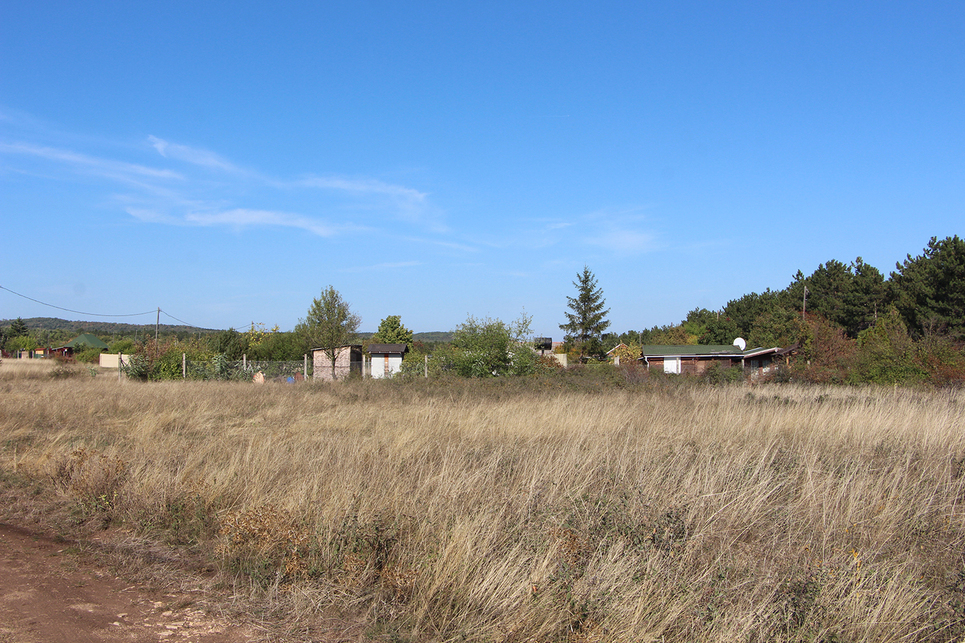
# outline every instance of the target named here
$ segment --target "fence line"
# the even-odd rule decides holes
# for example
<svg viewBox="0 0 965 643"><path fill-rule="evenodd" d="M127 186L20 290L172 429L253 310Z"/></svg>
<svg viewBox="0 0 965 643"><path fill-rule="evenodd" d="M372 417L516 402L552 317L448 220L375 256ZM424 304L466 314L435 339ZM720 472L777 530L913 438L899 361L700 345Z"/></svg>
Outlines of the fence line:
<svg viewBox="0 0 965 643"><path fill-rule="evenodd" d="M254 378L259 372L266 380L285 381L297 381L306 379L310 376L309 361L305 359L297 361L259 360L249 360L246 355L240 360L229 360L221 356L217 356L210 360L200 361L187 360L186 354L182 354L182 378L187 379L206 379L245 380Z"/></svg>

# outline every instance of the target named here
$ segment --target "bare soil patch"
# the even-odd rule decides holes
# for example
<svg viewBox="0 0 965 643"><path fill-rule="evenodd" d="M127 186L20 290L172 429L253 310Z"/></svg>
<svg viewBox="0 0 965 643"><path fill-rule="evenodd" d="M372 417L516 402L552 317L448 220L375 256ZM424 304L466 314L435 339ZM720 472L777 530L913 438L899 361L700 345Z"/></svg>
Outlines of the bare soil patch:
<svg viewBox="0 0 965 643"><path fill-rule="evenodd" d="M156 642L231 643L255 639L251 630L207 613L196 605L196 598L190 591L179 593L153 593L132 585L100 568L74 546L45 537L8 524L0 524L0 643L35 643L55 641L74 641L78 643L125 642Z"/></svg>

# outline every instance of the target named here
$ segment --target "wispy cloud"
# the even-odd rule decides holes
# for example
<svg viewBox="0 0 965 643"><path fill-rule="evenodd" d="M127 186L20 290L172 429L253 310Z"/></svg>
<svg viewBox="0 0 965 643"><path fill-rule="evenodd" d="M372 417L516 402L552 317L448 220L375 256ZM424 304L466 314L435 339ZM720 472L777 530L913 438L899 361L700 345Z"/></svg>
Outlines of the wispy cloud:
<svg viewBox="0 0 965 643"><path fill-rule="evenodd" d="M135 207L127 207L126 212L140 221L159 224L206 227L221 226L239 229L254 227L286 227L300 229L322 237L330 237L346 230L344 226L336 227L303 215L287 212L237 208L223 211L192 211L178 216L149 208Z"/></svg>
<svg viewBox="0 0 965 643"><path fill-rule="evenodd" d="M430 204L428 193L407 187L369 178L353 178L338 176L309 176L297 181L296 186L325 190L362 200L363 207L388 213L394 217L414 225L436 232L446 232L449 228L444 224L441 212Z"/></svg>
<svg viewBox="0 0 965 643"><path fill-rule="evenodd" d="M548 230L562 234L579 235L573 240L590 245L605 248L618 255L625 256L643 254L658 249L658 234L650 227L646 211L650 208L641 206L628 208L612 209L606 208L590 212L573 221L549 224Z"/></svg>
<svg viewBox="0 0 965 643"><path fill-rule="evenodd" d="M642 254L656 249L656 236L653 232L620 228L615 225L587 237L587 243L609 249L622 255L635 254Z"/></svg>
<svg viewBox="0 0 965 643"><path fill-rule="evenodd" d="M340 177L325 177L313 176L304 179L299 182L302 186L338 190L363 194L378 194L401 198L416 203L424 203L428 195L423 192L401 186L389 184L375 179L352 179Z"/></svg>
<svg viewBox="0 0 965 643"><path fill-rule="evenodd" d="M430 203L426 192L368 177L323 176L310 174L298 179L291 180L273 177L237 165L212 151L169 141L153 135L148 137L150 144L164 158L184 162L230 175L244 176L247 181L253 181L265 188L285 191L314 190L326 190L341 199L344 207L356 212L379 213L436 231L444 231L440 214Z"/></svg>
<svg viewBox="0 0 965 643"><path fill-rule="evenodd" d="M149 208L132 207L128 207L124 210L131 216L143 222L152 223L177 224L178 220L163 213Z"/></svg>
<svg viewBox="0 0 965 643"><path fill-rule="evenodd" d="M206 150L169 142L152 135L147 138L162 157L178 160L204 167L233 172L238 172L239 168L216 153Z"/></svg>
<svg viewBox="0 0 965 643"><path fill-rule="evenodd" d="M461 253L465 253L470 252L474 253L480 251L478 246L463 243L439 239L429 239L414 237L407 237L403 240L412 243L431 245L457 251Z"/></svg>
<svg viewBox="0 0 965 643"><path fill-rule="evenodd" d="M403 261L405 262L383 263L367 266L349 267L340 269L339 272L356 272L375 271L394 270L422 265L422 262L416 261Z"/></svg>
<svg viewBox="0 0 965 643"><path fill-rule="evenodd" d="M63 163L78 171L90 172L106 178L121 180L126 180L131 177L143 177L157 179L166 179L183 180L185 176L171 170L154 168L143 165L101 158L71 151L51 147L39 146L26 143L0 143L0 153L17 154Z"/></svg>
<svg viewBox="0 0 965 643"><path fill-rule="evenodd" d="M305 174L299 177L276 177L236 164L216 152L152 135L145 139L156 154L144 155L147 147L75 140L76 145L45 145L30 141L0 141L0 156L34 159L31 167L24 162L11 163L8 171L27 172L49 179L68 178L72 175L95 177L107 183L106 197L135 219L155 225L179 225L251 229L261 227L288 227L326 238L363 232L397 234L400 225L435 233L445 232L442 213L430 201L428 192L370 177ZM113 150L111 154L95 154L70 148L78 145ZM0 122L10 122L10 116L0 113ZM57 135L47 130L46 138Z"/></svg>
<svg viewBox="0 0 965 643"><path fill-rule="evenodd" d="M323 224L312 218L297 214L285 212L237 208L231 210L214 213L189 213L184 217L187 222L205 226L214 226L223 225L238 228L264 226L278 226L302 229L317 235L325 237L332 236L338 232L335 228Z"/></svg>

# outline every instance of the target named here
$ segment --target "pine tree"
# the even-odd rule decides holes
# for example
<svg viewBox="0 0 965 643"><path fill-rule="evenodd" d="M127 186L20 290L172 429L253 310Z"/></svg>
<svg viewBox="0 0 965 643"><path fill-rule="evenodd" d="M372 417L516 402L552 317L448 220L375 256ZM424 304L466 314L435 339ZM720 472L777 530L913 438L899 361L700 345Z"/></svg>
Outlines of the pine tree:
<svg viewBox="0 0 965 643"><path fill-rule="evenodd" d="M29 333L29 329L22 318L18 317L14 322L12 322L7 333L9 337L13 338L23 336L27 336Z"/></svg>
<svg viewBox="0 0 965 643"><path fill-rule="evenodd" d="M942 240L932 237L922 255L913 258L910 254L903 263L896 266L897 272L891 273L891 284L896 305L913 335L918 335L930 331L946 332L958 339L965 339L965 241L956 235Z"/></svg>
<svg viewBox="0 0 965 643"><path fill-rule="evenodd" d="M572 312L564 312L568 322L560 325L561 330L566 331L565 342L579 345L581 362L586 361L587 355L599 352L601 334L611 325L606 317L610 309L604 309L605 303L602 294L602 289L597 288L597 279L585 265L583 271L573 283L577 290L577 297L567 297L568 307Z"/></svg>
<svg viewBox="0 0 965 643"><path fill-rule="evenodd" d="M843 324L850 337L857 337L860 332L874 326L879 318L887 312L886 305L887 290L883 275L878 269L863 262L860 256L851 265L854 276L852 288L842 304L844 313Z"/></svg>

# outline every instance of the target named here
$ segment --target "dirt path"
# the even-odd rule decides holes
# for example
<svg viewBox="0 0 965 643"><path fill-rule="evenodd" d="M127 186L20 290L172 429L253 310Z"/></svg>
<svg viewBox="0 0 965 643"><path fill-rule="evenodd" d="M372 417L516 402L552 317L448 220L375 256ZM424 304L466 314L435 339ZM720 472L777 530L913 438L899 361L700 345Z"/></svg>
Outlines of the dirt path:
<svg viewBox="0 0 965 643"><path fill-rule="evenodd" d="M254 639L253 633L245 628L208 615L196 607L190 594L150 594L130 585L87 562L68 545L38 536L16 527L0 523L0 643L33 643L66 642L86 643L119 642L153 643L157 642L234 643Z"/></svg>

